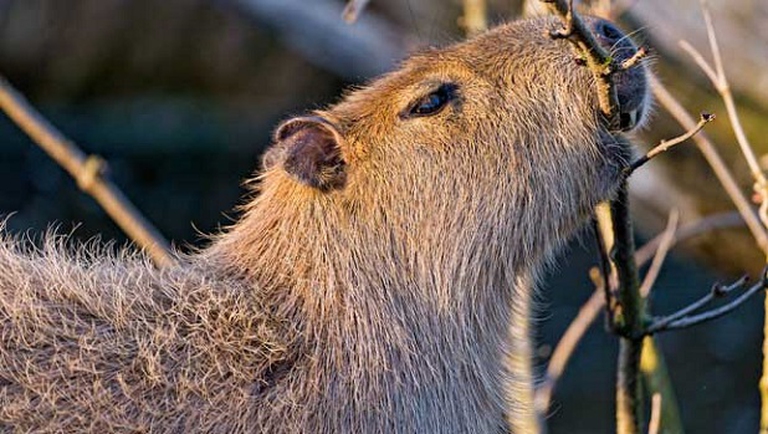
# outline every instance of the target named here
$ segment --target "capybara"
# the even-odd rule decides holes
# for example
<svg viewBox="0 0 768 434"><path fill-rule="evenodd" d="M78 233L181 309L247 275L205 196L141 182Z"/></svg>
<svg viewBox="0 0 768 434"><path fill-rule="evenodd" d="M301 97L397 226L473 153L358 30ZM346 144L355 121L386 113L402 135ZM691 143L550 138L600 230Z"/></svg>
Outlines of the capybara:
<svg viewBox="0 0 768 434"><path fill-rule="evenodd" d="M540 269L589 216L594 205L613 196L631 156L621 131L610 131L598 107L595 81L567 40L549 38L546 32L561 25L557 18L547 17L500 26L467 42L414 54L397 69L350 93L333 106L287 120L277 128L240 220L193 254L179 255L178 264L158 270L141 252L108 253L95 242L78 246L55 234L36 245L7 234L0 240L0 428L12 432L421 433L476 433L533 432L528 331L531 289ZM615 76L625 131L644 118L648 103L645 70L640 65ZM589 20L599 39L621 61L636 51L620 31L605 21Z"/></svg>

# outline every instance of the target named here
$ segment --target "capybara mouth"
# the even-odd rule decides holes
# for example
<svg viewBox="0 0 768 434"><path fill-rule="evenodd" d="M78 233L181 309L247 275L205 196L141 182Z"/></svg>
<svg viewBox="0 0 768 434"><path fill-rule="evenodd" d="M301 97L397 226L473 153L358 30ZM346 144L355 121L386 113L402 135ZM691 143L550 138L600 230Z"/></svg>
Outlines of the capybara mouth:
<svg viewBox="0 0 768 434"><path fill-rule="evenodd" d="M613 74L612 78L616 86L619 108L619 130L628 132L644 122L649 110L648 81L646 75L645 67L641 64L637 64L625 70L620 70ZM622 63L631 58L637 53L638 49L628 36L608 21L592 17L587 17L588 22L598 42L605 48L618 64Z"/></svg>

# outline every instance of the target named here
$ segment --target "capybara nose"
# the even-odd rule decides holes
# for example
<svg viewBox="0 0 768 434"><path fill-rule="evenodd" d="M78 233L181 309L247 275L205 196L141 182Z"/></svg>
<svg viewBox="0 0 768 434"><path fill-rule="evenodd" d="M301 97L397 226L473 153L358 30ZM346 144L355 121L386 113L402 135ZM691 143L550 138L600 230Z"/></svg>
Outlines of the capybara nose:
<svg viewBox="0 0 768 434"><path fill-rule="evenodd" d="M589 24L598 41L602 46L610 51L613 47L625 37L624 33L611 23L601 19L593 19Z"/></svg>
<svg viewBox="0 0 768 434"><path fill-rule="evenodd" d="M642 122L649 108L647 92L647 84L644 67L637 65L626 70L618 69L612 77L616 88L619 107L620 124L618 130L629 131ZM609 21L594 17L585 17L586 22L600 45L609 52L617 66L634 56L638 50L634 43L622 31Z"/></svg>

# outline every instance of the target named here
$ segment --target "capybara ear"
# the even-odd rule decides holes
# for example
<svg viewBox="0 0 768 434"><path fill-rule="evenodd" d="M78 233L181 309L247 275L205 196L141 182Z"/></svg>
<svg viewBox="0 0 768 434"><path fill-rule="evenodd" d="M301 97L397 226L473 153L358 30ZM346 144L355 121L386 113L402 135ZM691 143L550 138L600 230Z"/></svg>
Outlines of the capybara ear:
<svg viewBox="0 0 768 434"><path fill-rule="evenodd" d="M281 163L285 171L300 183L325 191L342 188L346 180L345 162L342 155L341 146L343 138L336 127L328 120L319 116L308 116L289 119L281 124L277 129L274 136L274 145L263 155L262 162L264 167L268 168Z"/></svg>

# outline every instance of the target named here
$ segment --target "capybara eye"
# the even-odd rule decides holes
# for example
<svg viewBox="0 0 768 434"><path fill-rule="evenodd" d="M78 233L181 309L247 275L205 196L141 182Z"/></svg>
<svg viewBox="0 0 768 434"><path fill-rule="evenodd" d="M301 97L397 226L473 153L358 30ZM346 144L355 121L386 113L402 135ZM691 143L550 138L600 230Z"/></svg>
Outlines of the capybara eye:
<svg viewBox="0 0 768 434"><path fill-rule="evenodd" d="M410 117L417 117L434 115L440 112L449 102L455 98L457 86L451 83L444 83L435 90L417 101L405 112L400 116L405 118Z"/></svg>

